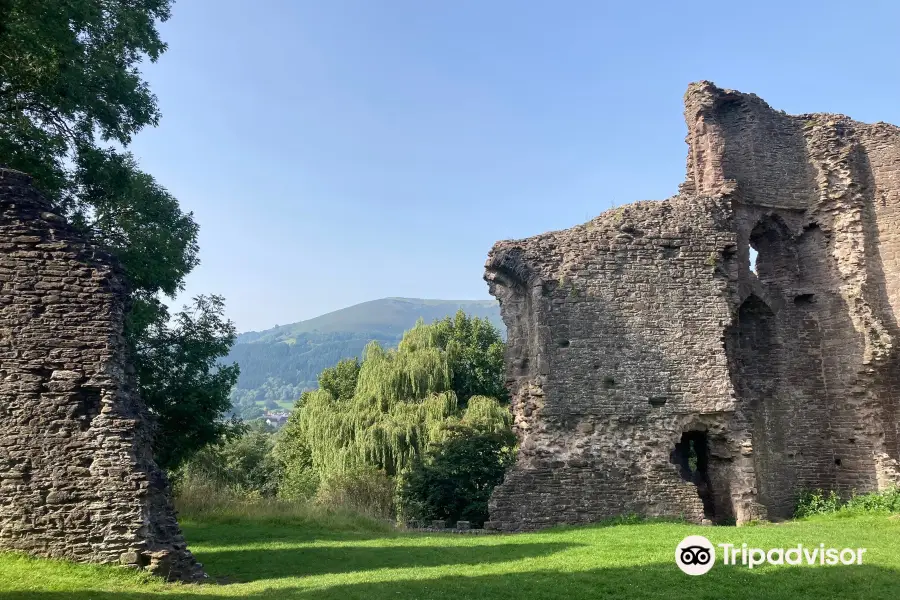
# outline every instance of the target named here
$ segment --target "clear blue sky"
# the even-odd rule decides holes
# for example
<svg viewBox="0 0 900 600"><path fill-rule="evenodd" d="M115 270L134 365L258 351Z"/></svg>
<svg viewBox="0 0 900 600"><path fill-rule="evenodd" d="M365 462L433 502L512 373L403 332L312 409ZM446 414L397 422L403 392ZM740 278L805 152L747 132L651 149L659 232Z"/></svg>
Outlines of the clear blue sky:
<svg viewBox="0 0 900 600"><path fill-rule="evenodd" d="M363 301L388 296L464 299L488 298L482 274L486 254L496 240L523 237L584 222L615 204L670 197L683 177L686 153L681 98L690 80L710 79L719 85L755 93L786 112L842 112L860 120L900 123L900 1L743 2L470 0L179 0L161 32L170 49L144 72L164 112L160 127L142 132L131 147L143 167L179 198L200 224L201 265L189 277L183 300L200 293L222 293L239 330L260 329L300 320Z"/></svg>

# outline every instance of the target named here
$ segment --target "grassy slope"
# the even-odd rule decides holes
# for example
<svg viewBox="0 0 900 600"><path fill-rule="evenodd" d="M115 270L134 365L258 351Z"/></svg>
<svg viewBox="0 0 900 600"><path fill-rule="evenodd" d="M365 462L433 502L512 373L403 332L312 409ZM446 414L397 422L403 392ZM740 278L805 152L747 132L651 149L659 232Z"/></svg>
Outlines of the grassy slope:
<svg viewBox="0 0 900 600"><path fill-rule="evenodd" d="M521 600L558 598L568 600L605 598L716 599L736 597L775 598L890 598L900 593L900 521L882 515L845 518L830 517L784 524L742 528L724 527L706 528L677 524L650 524L562 529L527 535L479 536L400 534L360 530L315 529L308 525L250 522L214 523L186 522L184 527L192 548L212 576L227 584L194 586L158 583L133 572L0 554L0 598L39 600L86 599L217 598L393 599L418 598L461 600L472 598ZM686 534L704 534L714 543L729 542L766 548L796 545L868 547L863 566L747 568L718 566L701 578L684 575L673 564L674 547Z"/></svg>

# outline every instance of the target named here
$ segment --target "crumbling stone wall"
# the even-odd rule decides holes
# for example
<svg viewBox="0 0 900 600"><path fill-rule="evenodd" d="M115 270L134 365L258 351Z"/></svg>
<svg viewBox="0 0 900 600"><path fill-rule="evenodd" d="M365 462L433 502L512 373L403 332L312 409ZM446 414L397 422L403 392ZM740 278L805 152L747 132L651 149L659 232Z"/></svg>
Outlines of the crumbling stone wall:
<svg viewBox="0 0 900 600"><path fill-rule="evenodd" d="M701 82L690 86L685 97L688 147L687 178L678 195L662 202L641 202L613 210L572 229L496 244L487 258L485 278L498 301L508 330L507 376L521 449L517 462L490 501L492 525L507 530L533 529L559 523L584 523L627 513L726 522L789 517L799 490L819 487L844 493L873 491L900 482L898 324L893 310L900 300L900 280L886 276L900 268L900 129L886 124L865 125L841 116L821 114L793 117L772 109L759 98ZM750 248L758 253L754 272L750 263Z"/></svg>
<svg viewBox="0 0 900 600"><path fill-rule="evenodd" d="M169 578L190 580L204 577L201 567L187 549L175 517L167 480L152 460L148 414L134 391L133 372L127 361L123 330L126 294L122 278L112 260L83 239L31 186L27 175L0 168L0 547L50 557L142 567Z"/></svg>

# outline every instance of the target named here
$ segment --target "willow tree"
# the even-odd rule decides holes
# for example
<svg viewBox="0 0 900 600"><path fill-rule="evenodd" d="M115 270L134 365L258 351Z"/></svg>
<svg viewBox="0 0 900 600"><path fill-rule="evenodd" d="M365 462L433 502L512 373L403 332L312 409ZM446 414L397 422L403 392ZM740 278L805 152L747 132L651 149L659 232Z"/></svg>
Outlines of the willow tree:
<svg viewBox="0 0 900 600"><path fill-rule="evenodd" d="M468 349L447 332L447 320L426 325L422 321L405 333L397 349L386 349L372 341L366 348L357 372L352 395L335 393L336 389L348 389L346 376L340 388L331 383L337 375L337 370L353 371L348 365L340 365L320 375L320 389L305 394L286 429L292 431L279 441L283 453L288 454L287 448L303 445L308 449L312 468L320 477L364 466L376 467L391 475L399 474L430 447L443 441L453 429L463 425L482 431L510 430L510 415L507 407L495 398L469 391L479 392L478 387L470 384L478 378L460 371L476 363L458 359ZM481 319L458 315L451 323L482 332L492 330L495 339L482 347L495 349L502 341L497 331ZM467 384L465 404L460 402L459 392L453 385L461 380ZM492 381L484 388L496 390L496 382Z"/></svg>

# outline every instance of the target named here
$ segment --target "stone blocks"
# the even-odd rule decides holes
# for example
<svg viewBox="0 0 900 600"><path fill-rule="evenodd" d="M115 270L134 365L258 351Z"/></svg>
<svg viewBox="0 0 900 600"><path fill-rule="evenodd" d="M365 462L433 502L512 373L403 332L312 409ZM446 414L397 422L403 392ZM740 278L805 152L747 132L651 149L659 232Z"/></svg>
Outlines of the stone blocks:
<svg viewBox="0 0 900 600"><path fill-rule="evenodd" d="M137 395L123 335L126 293L122 276L113 260L71 227L31 185L27 175L0 168L0 548L49 557L141 567L171 579L196 580L206 577L186 546L177 523L167 480L152 459L150 416Z"/></svg>

